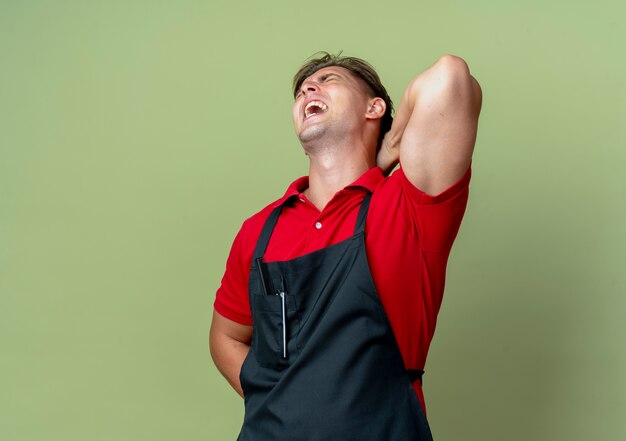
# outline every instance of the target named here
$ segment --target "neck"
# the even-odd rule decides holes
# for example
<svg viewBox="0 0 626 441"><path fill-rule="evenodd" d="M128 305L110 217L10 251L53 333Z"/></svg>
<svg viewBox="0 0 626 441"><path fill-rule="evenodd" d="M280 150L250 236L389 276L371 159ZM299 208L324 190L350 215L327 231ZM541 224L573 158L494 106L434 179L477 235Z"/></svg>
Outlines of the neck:
<svg viewBox="0 0 626 441"><path fill-rule="evenodd" d="M340 149L333 149L333 151L322 151L314 154L309 152L308 155L310 160L309 175L309 187L304 192L305 196L321 211L335 194L346 186L352 183L368 170L376 165L375 156L366 154L367 150L363 149L354 150Z"/></svg>

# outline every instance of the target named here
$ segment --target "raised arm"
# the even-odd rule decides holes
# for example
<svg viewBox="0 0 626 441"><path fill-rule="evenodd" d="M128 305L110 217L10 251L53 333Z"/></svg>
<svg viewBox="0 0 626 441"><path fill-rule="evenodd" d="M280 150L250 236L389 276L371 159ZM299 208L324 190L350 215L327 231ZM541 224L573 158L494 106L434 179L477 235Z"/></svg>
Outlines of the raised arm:
<svg viewBox="0 0 626 441"><path fill-rule="evenodd" d="M478 119L482 104L482 91L476 79L470 75L469 68L463 59L452 55L444 55L432 66L413 79L405 91L398 107L391 129L385 136L378 157L378 164L387 174L399 161L404 172L411 183L427 194L436 195L457 181L469 167L476 138Z"/></svg>
<svg viewBox="0 0 626 441"><path fill-rule="evenodd" d="M243 397L243 393L240 382L239 377L242 364L248 353L252 336L252 326L243 325L230 320L226 318L214 311L210 331L210 351L215 364L218 369L236 391L239 395Z"/></svg>

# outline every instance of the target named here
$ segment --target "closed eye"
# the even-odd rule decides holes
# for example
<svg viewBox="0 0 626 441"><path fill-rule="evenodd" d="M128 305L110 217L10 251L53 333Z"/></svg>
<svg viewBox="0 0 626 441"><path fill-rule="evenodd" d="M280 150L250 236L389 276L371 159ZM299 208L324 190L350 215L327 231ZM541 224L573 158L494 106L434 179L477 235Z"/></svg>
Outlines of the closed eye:
<svg viewBox="0 0 626 441"><path fill-rule="evenodd" d="M334 79L331 77L337 77L337 74L331 73L327 74L326 74L321 77L320 78L320 82L324 82L330 79Z"/></svg>
<svg viewBox="0 0 626 441"><path fill-rule="evenodd" d="M328 73L319 77L318 82L323 83L336 78L332 78L334 77L339 78L341 77L337 74L333 73ZM301 89L295 96L294 98L297 99L302 93Z"/></svg>

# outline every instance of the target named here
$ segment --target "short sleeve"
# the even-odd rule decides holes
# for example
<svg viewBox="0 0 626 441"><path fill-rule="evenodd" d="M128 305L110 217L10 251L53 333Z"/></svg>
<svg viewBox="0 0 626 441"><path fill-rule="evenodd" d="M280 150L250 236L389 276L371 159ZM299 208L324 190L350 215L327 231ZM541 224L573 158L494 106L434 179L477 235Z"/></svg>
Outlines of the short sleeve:
<svg viewBox="0 0 626 441"><path fill-rule="evenodd" d="M245 245L245 235L246 228L244 223L234 240L227 260L225 272L222 279L221 284L217 291L214 306L215 310L223 316L238 323L246 325L252 325L252 320L248 295L249 262L252 257L248 258Z"/></svg>
<svg viewBox="0 0 626 441"><path fill-rule="evenodd" d="M411 217L417 221L417 228L422 248L425 252L445 253L449 252L456 237L465 212L469 194L469 184L471 177L471 166L459 180L437 195L430 195L425 193L412 184L408 179L401 168L394 173L400 181L404 191L409 200L409 207L413 213Z"/></svg>

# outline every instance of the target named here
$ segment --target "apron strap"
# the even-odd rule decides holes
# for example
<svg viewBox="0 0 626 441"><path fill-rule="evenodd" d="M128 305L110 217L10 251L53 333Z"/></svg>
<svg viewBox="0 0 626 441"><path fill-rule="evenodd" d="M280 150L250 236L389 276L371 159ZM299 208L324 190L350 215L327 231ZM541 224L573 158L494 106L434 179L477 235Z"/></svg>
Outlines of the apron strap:
<svg viewBox="0 0 626 441"><path fill-rule="evenodd" d="M364 198L361 204L357 219L355 226L354 233L355 235L359 233L364 232L365 228L365 223L372 194L369 191Z"/></svg>
<svg viewBox="0 0 626 441"><path fill-rule="evenodd" d="M409 376L411 383L413 383L418 380L420 381L420 384L422 384L422 377L424 373L424 370L410 369L407 372Z"/></svg>
<svg viewBox="0 0 626 441"><path fill-rule="evenodd" d="M284 206L288 199L273 209L265 223L256 244L253 256L252 266L257 268L263 290L266 295L270 294L274 292L274 287L271 280L267 274L267 270L263 261L263 257L276 224Z"/></svg>
<svg viewBox="0 0 626 441"><path fill-rule="evenodd" d="M272 211L265 223L255 247L253 258L253 264L257 259L261 259L265 253L267 247L272 234L284 205L288 201L284 201Z"/></svg>

